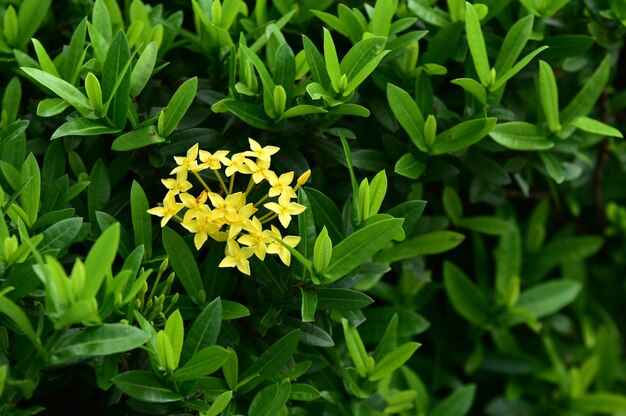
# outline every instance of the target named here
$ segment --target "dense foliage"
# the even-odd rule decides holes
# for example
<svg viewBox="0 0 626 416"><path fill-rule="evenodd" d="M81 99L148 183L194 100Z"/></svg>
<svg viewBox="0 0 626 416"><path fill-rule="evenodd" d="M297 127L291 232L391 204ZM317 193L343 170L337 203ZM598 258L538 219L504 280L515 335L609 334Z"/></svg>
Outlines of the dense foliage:
<svg viewBox="0 0 626 416"><path fill-rule="evenodd" d="M0 329L0 415L60 414L337 415L626 415L625 317L626 149L620 131L626 124L626 3L621 0L353 0L145 0L0 0Z"/></svg>

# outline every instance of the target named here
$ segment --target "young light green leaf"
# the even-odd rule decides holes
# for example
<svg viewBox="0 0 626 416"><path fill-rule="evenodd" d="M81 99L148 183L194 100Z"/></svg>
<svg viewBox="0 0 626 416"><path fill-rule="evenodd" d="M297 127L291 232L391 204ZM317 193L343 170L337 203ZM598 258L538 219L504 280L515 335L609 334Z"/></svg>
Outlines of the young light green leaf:
<svg viewBox="0 0 626 416"><path fill-rule="evenodd" d="M232 399L233 391L229 390L222 393L214 400L207 412L203 413L203 416L216 416L220 415L222 411L226 408Z"/></svg>
<svg viewBox="0 0 626 416"><path fill-rule="evenodd" d="M389 375L404 364L411 357L421 344L414 342L410 342L399 346L379 360L372 371L369 375L368 379L372 381L377 381Z"/></svg>
<svg viewBox="0 0 626 416"><path fill-rule="evenodd" d="M48 88L65 101L74 107L84 117L90 117L93 113L93 109L86 96L81 93L77 88L65 81L39 69L22 67L21 70L44 86Z"/></svg>
<svg viewBox="0 0 626 416"><path fill-rule="evenodd" d="M503 74L499 75L496 81L490 88L491 91L496 91L505 85L507 81L513 77L532 61L533 58L543 51L549 47L547 46L542 46L527 55L523 58L517 63L509 70Z"/></svg>
<svg viewBox="0 0 626 416"><path fill-rule="evenodd" d="M425 163L414 158L414 157L411 153L407 153L402 156L396 163L394 168L394 172L398 173L399 175L407 177L411 179L418 179L426 169L426 165Z"/></svg>
<svg viewBox="0 0 626 416"><path fill-rule="evenodd" d="M319 273L321 273L329 266L332 255L332 241L328 235L328 231L325 225L315 241L314 248L314 264L315 270Z"/></svg>
<svg viewBox="0 0 626 416"><path fill-rule="evenodd" d="M129 67L131 63L131 56L127 38L122 30L115 37L112 42L107 53L102 72L102 90L104 105L103 110L114 125L121 130L126 124L129 102L130 78Z"/></svg>
<svg viewBox="0 0 626 416"><path fill-rule="evenodd" d="M346 347L358 373L361 377L365 377L368 372L368 362L370 361L357 329L346 319L343 318L341 319L346 346Z"/></svg>
<svg viewBox="0 0 626 416"><path fill-rule="evenodd" d="M111 149L117 151L129 151L134 150L154 144L164 142L166 139L160 136L157 132L155 126L151 125L148 125L124 134L116 138L111 145Z"/></svg>
<svg viewBox="0 0 626 416"><path fill-rule="evenodd" d="M589 133L612 137L624 138L621 132L615 128L597 120L589 118L584 116L581 116L576 118L572 121L571 125L579 129Z"/></svg>
<svg viewBox="0 0 626 416"><path fill-rule="evenodd" d="M491 85L491 71L488 58L480 22L475 9L470 3L466 2L465 15L465 22L467 41L477 74L483 86L488 87Z"/></svg>
<svg viewBox="0 0 626 416"><path fill-rule="evenodd" d="M486 105L487 103L487 92L484 86L479 83L475 80L470 78L458 78L451 81L451 83L461 86L466 92L470 94L478 100L481 104Z"/></svg>
<svg viewBox="0 0 626 416"><path fill-rule="evenodd" d="M228 350L218 346L209 346L194 354L192 358L182 367L175 371L169 378L172 381L183 381L194 380L208 375L218 370L224 363L230 354Z"/></svg>
<svg viewBox="0 0 626 416"><path fill-rule="evenodd" d="M56 77L61 78L61 77L56 67L50 58L47 52L41 43L37 39L33 38L31 40L33 44L41 69L50 74Z"/></svg>
<svg viewBox="0 0 626 416"><path fill-rule="evenodd" d="M550 65L540 59L539 64L539 90L541 103L550 131L557 133L561 130L561 126L559 122L558 91L555 77Z"/></svg>
<svg viewBox="0 0 626 416"><path fill-rule="evenodd" d="M327 72L332 86L335 92L339 93L342 92L341 79L342 75L338 58L334 43L330 32L324 27L324 58Z"/></svg>
<svg viewBox="0 0 626 416"><path fill-rule="evenodd" d="M104 134L114 134L120 132L119 129L110 127L102 121L98 120L93 120L82 117L78 117L70 120L61 125L52 135L50 140L54 140L62 137L73 136L96 136Z"/></svg>
<svg viewBox="0 0 626 416"><path fill-rule="evenodd" d="M20 195L20 206L24 211L28 218L29 224L32 225L36 221L38 214L41 196L41 176L39 167L35 157L31 152L24 162L21 169L20 176L20 184L25 184Z"/></svg>
<svg viewBox="0 0 626 416"><path fill-rule="evenodd" d="M576 299L582 288L581 283L576 281L563 279L564 280L554 280L547 282L538 284L531 288L522 292L517 302L516 306L524 309L536 319L539 319L554 313L571 303Z"/></svg>
<svg viewBox="0 0 626 416"><path fill-rule="evenodd" d="M85 268L86 272L89 277L85 282L81 296L82 299L89 299L95 297L107 273L109 273L116 255L120 237L120 227L119 223L115 223L104 231L89 251L85 260Z"/></svg>
<svg viewBox="0 0 626 416"><path fill-rule="evenodd" d="M514 65L529 39L531 35L534 21L533 15L529 15L522 18L513 25L509 30L500 48L494 67L497 74L503 74L509 71Z"/></svg>
<svg viewBox="0 0 626 416"><path fill-rule="evenodd" d="M184 335L184 325L182 317L179 310L177 309L169 316L164 327L164 331L170 341L172 347L173 361L173 368L177 368L178 366L183 345Z"/></svg>
<svg viewBox="0 0 626 416"><path fill-rule="evenodd" d="M41 117L51 117L57 115L61 113L71 105L61 98L47 98L39 102L37 108L37 115Z"/></svg>
<svg viewBox="0 0 626 416"><path fill-rule="evenodd" d="M18 20L19 33L16 42L16 46L22 49L33 36L45 18L53 0L24 0L20 6L17 18Z"/></svg>
<svg viewBox="0 0 626 416"><path fill-rule="evenodd" d="M307 36L303 35L303 45L307 60L313 80L320 84L326 89L330 86L330 79L328 75L324 58L322 55L313 43Z"/></svg>
<svg viewBox="0 0 626 416"><path fill-rule="evenodd" d="M144 88L152 75L156 61L158 50L157 44L154 41L148 44L140 56L131 73L130 80L130 94L134 97L138 96Z"/></svg>

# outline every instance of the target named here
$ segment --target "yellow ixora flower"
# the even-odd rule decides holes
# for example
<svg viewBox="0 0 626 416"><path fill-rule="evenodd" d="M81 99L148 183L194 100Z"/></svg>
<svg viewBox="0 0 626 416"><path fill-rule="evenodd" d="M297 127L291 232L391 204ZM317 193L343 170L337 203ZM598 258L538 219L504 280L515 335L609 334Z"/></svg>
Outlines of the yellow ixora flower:
<svg viewBox="0 0 626 416"><path fill-rule="evenodd" d="M297 203L290 201L290 197L286 194L283 193L278 199L278 203L274 202L265 203L264 205L268 210L272 211L277 214L280 222L284 228L287 228L291 220L292 215L297 215L303 212L306 208L306 207Z"/></svg>
<svg viewBox="0 0 626 416"><path fill-rule="evenodd" d="M184 156L174 156L176 166L170 173L176 177L161 180L168 191L161 206L148 209L150 214L162 217L160 226L165 226L170 219L175 218L188 231L194 235L194 245L199 251L209 239L226 243L224 257L218 267L234 267L246 275L250 275L250 257L255 256L263 262L267 254L276 254L285 265L290 266L291 252L282 243L294 248L300 241L299 236L281 236L279 229L271 223L277 218L284 228L288 227L292 218L305 210L304 206L291 201L297 197L296 191L309 179L310 169L298 177L294 186L294 171L278 174L271 169L271 157L281 149L275 146L262 146L255 140L249 138L250 150L230 155L228 150L218 150L213 153L200 149L198 144L193 145ZM203 189L197 196L187 192L194 186L189 180L190 171ZM218 192L212 191L207 183L211 178L216 179ZM211 169L214 175L201 177L199 172ZM227 186L224 180L224 174L231 179ZM251 176L243 179L237 173ZM245 188L239 188L246 182Z"/></svg>
<svg viewBox="0 0 626 416"><path fill-rule="evenodd" d="M147 211L149 213L156 216L163 217L161 221L161 227L164 227L170 219L176 215L185 205L176 202L174 193L168 192L165 197L163 201L163 207L158 207L152 208Z"/></svg>
<svg viewBox="0 0 626 416"><path fill-rule="evenodd" d="M235 240L227 240L226 256L217 267L237 267L238 270L247 275L250 275L250 270L249 259L254 253L254 249L249 247L241 248Z"/></svg>
<svg viewBox="0 0 626 416"><path fill-rule="evenodd" d="M197 161L199 146L197 143L189 149L184 157L180 156L174 156L174 160L178 166L171 171L170 174L174 174L181 171L193 170L197 168Z"/></svg>
<svg viewBox="0 0 626 416"><path fill-rule="evenodd" d="M277 153L281 149L275 146L267 146L263 147L257 142L251 138L248 138L251 150L244 152L246 156L253 156L260 160L270 162L271 156Z"/></svg>

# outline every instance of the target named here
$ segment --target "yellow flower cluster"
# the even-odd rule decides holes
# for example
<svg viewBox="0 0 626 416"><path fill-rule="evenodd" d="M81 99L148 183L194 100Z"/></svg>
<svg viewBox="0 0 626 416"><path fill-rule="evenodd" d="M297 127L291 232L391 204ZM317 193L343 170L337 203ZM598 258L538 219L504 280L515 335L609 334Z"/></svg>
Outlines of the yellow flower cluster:
<svg viewBox="0 0 626 416"><path fill-rule="evenodd" d="M299 236L282 236L279 228L269 223L277 217L282 227L287 228L293 216L305 211L305 207L291 200L296 198L296 190L307 181L310 175L310 170L299 177L293 188L294 172L283 173L279 176L271 169L271 157L281 149L274 146L263 146L249 138L250 150L228 156L229 151L219 150L213 153L199 149L198 143L191 147L185 156L175 156L176 167L169 173L175 177L161 180L168 191L161 206L149 209L150 214L162 217L161 227L173 218L194 235L194 245L198 251L209 238L221 242L226 242L225 256L218 267L235 267L246 275L250 275L249 259L255 255L262 261L267 254L276 254L286 266L291 262L291 253L280 241L293 248L301 241ZM209 169L214 173L220 188L218 192L213 192L198 172ZM236 174L249 175L249 182L244 192L234 192ZM188 181L190 172L204 188L197 197L187 192L194 186ZM258 184L268 190L258 201L249 201L248 197ZM222 168L229 181L228 186L221 172ZM270 198L276 198L276 201L265 202ZM184 212L182 217L177 214Z"/></svg>

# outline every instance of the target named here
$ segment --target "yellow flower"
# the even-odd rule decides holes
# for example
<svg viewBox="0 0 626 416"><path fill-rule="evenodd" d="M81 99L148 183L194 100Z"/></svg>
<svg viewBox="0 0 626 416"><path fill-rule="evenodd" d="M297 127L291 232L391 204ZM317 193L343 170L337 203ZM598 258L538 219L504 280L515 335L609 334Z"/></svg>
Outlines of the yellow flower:
<svg viewBox="0 0 626 416"><path fill-rule="evenodd" d="M229 177L233 175L234 173L238 172L244 174L252 174L252 171L247 164L253 161L249 160L244 153L237 153L232 156L232 158L224 165L228 165L225 171L226 176Z"/></svg>
<svg viewBox="0 0 626 416"><path fill-rule="evenodd" d="M237 267L238 270L247 275L250 275L250 267L248 259L254 254L254 249L249 247L241 248L237 242L233 240L227 240L226 256L217 267Z"/></svg>
<svg viewBox="0 0 626 416"><path fill-rule="evenodd" d="M268 170L267 175L267 179L271 186L268 193L269 196L272 197L284 194L291 198L295 198L296 194L290 185L293 180L294 176L294 171L281 174L279 178L274 172Z"/></svg>
<svg viewBox="0 0 626 416"><path fill-rule="evenodd" d="M187 152L185 157L179 156L173 156L178 166L169 173L172 174L185 170L194 170L197 166L197 162L196 160L198 155L199 147L197 143L190 148Z"/></svg>
<svg viewBox="0 0 626 416"><path fill-rule="evenodd" d="M237 219L237 211L244 207L246 202L245 195L241 191L227 196L225 199L220 195L216 193L210 193L208 194L212 204L215 208L213 211L217 216L225 218L227 222Z"/></svg>
<svg viewBox="0 0 626 416"><path fill-rule="evenodd" d="M208 169L216 170L221 169L222 165L228 165L230 160L226 157L230 151L223 150L219 150L213 153L203 150L199 150L199 158L202 163L198 165L197 171Z"/></svg>
<svg viewBox="0 0 626 416"><path fill-rule="evenodd" d="M275 240L267 246L267 253L272 254L277 254L281 260L286 266L290 266L291 255L290 251L283 245L279 242ZM299 236L286 236L283 238L280 237L280 232L276 227L272 226L272 235L282 240L284 243L293 248L298 245L301 239Z"/></svg>
<svg viewBox="0 0 626 416"><path fill-rule="evenodd" d="M250 169L252 173L252 178L255 184L257 184L268 178L268 175L275 173L269 170L270 166L270 162L261 160L253 161L249 160L245 163Z"/></svg>
<svg viewBox="0 0 626 416"><path fill-rule="evenodd" d="M255 156L258 160L262 160L270 163L271 155L272 155L278 152L280 148L273 146L267 146L263 147L257 142L251 138L249 138L249 142L251 150L244 153L248 156Z"/></svg>
<svg viewBox="0 0 626 416"><path fill-rule="evenodd" d="M157 207L147 210L148 213L156 216L163 217L161 221L161 227L164 227L170 219L180 211L185 205L176 202L174 193L168 192L165 197L163 203L163 207Z"/></svg>
<svg viewBox="0 0 626 416"><path fill-rule="evenodd" d="M230 219L228 223L230 227L229 232L229 239L233 239L240 233L243 228L244 222L248 220L257 210L251 202L238 210L235 217Z"/></svg>
<svg viewBox="0 0 626 416"><path fill-rule="evenodd" d="M306 208L306 207L295 202L291 202L289 196L283 193L278 199L278 203L272 202L263 204L267 209L274 212L278 215L279 220L285 229L287 228L291 220L291 215L297 215L303 212Z"/></svg>
<svg viewBox="0 0 626 416"><path fill-rule="evenodd" d="M192 220L185 219L181 224L188 230L193 233L195 233L194 240L194 245L198 251L207 240L209 235L213 235L219 230L221 226L212 221L210 216L201 215Z"/></svg>
<svg viewBox="0 0 626 416"><path fill-rule="evenodd" d="M185 214L185 218L193 218L197 217L201 213L207 214L211 212L210 208L205 204L208 197L207 193L204 189L201 194L197 198L192 195L187 193L183 193L179 194L179 198L183 204L187 209Z"/></svg>
<svg viewBox="0 0 626 416"><path fill-rule="evenodd" d="M192 188L192 184L187 180L187 170L181 170L176 173L176 179L172 178L163 179L161 180L165 187L169 190L175 194L181 193L182 192L186 192Z"/></svg>
<svg viewBox="0 0 626 416"><path fill-rule="evenodd" d="M249 233L242 236L238 240L238 242L254 249L254 253L260 260L264 260L267 249L267 241L273 241L271 238L271 231L267 230L264 230L260 221L257 217L253 217L251 220L249 219L244 222L243 229Z"/></svg>

